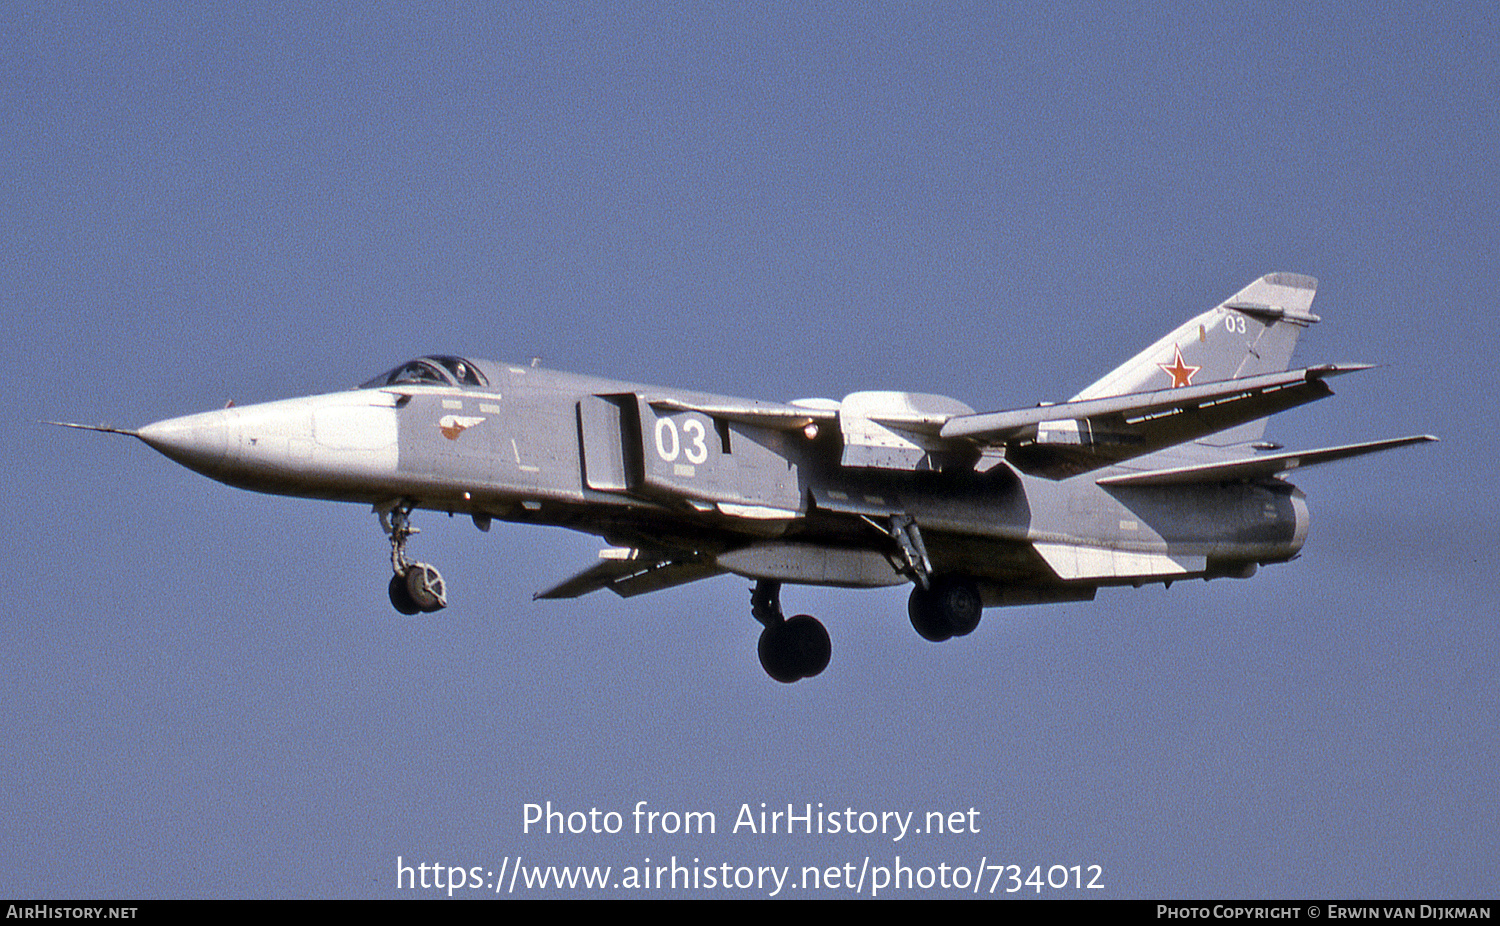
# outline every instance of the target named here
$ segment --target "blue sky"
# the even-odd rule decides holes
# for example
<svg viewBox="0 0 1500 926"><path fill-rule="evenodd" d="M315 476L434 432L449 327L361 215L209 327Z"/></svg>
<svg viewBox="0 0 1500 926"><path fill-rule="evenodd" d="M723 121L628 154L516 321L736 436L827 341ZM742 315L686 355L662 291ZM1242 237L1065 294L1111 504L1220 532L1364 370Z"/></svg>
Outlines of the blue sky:
<svg viewBox="0 0 1500 926"><path fill-rule="evenodd" d="M921 864L1102 865L1106 896L1494 896L1497 741L1495 321L1497 14L1483 3L1369 10L1342 4L757 6L709 4L251 7L247 9L97 4L0 7L4 358L13 378L0 416L13 561L2 582L11 605L0 669L0 896L397 896L395 858L490 869L517 855L537 864L621 866L674 856L746 865ZM818 680L780 687L761 674L744 580L720 578L645 598L533 603L530 595L592 560L598 542L583 535L423 516L413 550L445 571L454 605L435 617L400 619L386 603L387 546L363 508L239 493L179 468L135 442L43 427L44 418L139 425L193 411L349 387L411 356L436 350L775 400L883 388L949 394L983 410L1064 399L1195 313L1273 269L1318 276L1320 324L1302 338L1298 360L1381 363L1334 384L1337 397L1278 416L1267 435L1294 449L1425 432L1445 441L1300 473L1314 519L1302 557L1251 579L1102 592L1094 603L989 611L978 633L953 645L926 645L907 624L904 591L787 590L786 608L818 614L834 637L833 665ZM980 832L895 843L887 837L770 837L726 832L741 804L906 812L977 810ZM524 804L549 801L567 809L714 811L715 837L545 836L521 831Z"/></svg>

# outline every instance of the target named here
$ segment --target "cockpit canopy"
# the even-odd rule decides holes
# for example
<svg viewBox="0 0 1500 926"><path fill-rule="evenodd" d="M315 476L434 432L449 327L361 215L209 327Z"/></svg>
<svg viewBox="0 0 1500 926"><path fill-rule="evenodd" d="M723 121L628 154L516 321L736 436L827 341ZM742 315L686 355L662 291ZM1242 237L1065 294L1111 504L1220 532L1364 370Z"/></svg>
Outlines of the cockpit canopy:
<svg viewBox="0 0 1500 926"><path fill-rule="evenodd" d="M361 384L360 388L377 388L400 385L474 386L481 387L489 385L485 378L472 361L453 356L432 355L411 360Z"/></svg>

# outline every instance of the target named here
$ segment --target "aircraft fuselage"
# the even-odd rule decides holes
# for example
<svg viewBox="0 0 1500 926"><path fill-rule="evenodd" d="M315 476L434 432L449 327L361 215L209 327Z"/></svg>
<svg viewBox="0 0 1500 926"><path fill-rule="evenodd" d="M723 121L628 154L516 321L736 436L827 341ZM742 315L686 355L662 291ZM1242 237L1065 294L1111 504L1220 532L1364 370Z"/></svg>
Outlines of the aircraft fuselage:
<svg viewBox="0 0 1500 926"><path fill-rule="evenodd" d="M1001 465L939 472L841 467L842 438L837 427L766 427L692 410L659 412L648 401L665 395L684 406L746 406L744 400L472 360L484 372L487 386L401 384L232 408L158 422L137 432L141 439L178 462L229 485L261 492L382 505L404 500L413 507L582 530L629 547L670 536L674 545L695 544L727 572L806 584L876 586L909 581L891 560L880 526L899 513L920 523L934 570L981 578L986 604L1091 597L1093 586L1206 575L1237 575L1295 555L1306 536L1307 509L1293 487L1236 483L1164 487L1101 487L1090 474L1053 481ZM1077 562L1079 548L1108 562Z"/></svg>

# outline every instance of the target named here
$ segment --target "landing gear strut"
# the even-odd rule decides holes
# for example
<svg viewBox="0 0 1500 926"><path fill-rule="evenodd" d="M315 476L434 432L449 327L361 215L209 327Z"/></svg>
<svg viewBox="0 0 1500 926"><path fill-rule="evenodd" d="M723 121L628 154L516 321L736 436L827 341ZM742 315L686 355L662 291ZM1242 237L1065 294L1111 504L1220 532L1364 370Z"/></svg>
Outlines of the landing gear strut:
<svg viewBox="0 0 1500 926"><path fill-rule="evenodd" d="M752 592L752 614L764 627L758 642L758 654L763 668L771 678L779 682L788 683L820 674L828 665L831 654L831 642L825 627L811 615L798 615L789 619L783 617L779 601L780 581L758 580Z"/></svg>
<svg viewBox="0 0 1500 926"><path fill-rule="evenodd" d="M390 538L393 575L388 586L388 594L394 608L402 614L413 615L422 612L436 612L447 605L444 580L438 570L430 564L409 561L405 554L405 545L409 536L420 531L410 524L411 503L402 501L388 507L376 508L383 529Z"/></svg>

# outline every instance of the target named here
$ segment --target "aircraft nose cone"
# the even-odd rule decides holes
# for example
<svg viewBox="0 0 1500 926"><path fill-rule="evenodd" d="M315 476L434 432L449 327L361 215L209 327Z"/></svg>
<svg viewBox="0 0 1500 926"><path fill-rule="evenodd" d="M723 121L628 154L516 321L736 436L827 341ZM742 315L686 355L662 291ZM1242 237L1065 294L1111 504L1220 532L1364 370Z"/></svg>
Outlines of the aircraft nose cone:
<svg viewBox="0 0 1500 926"><path fill-rule="evenodd" d="M224 463L230 442L231 429L234 423L230 412L220 410L165 420L140 428L136 436L154 449L178 463L206 475L212 475Z"/></svg>

